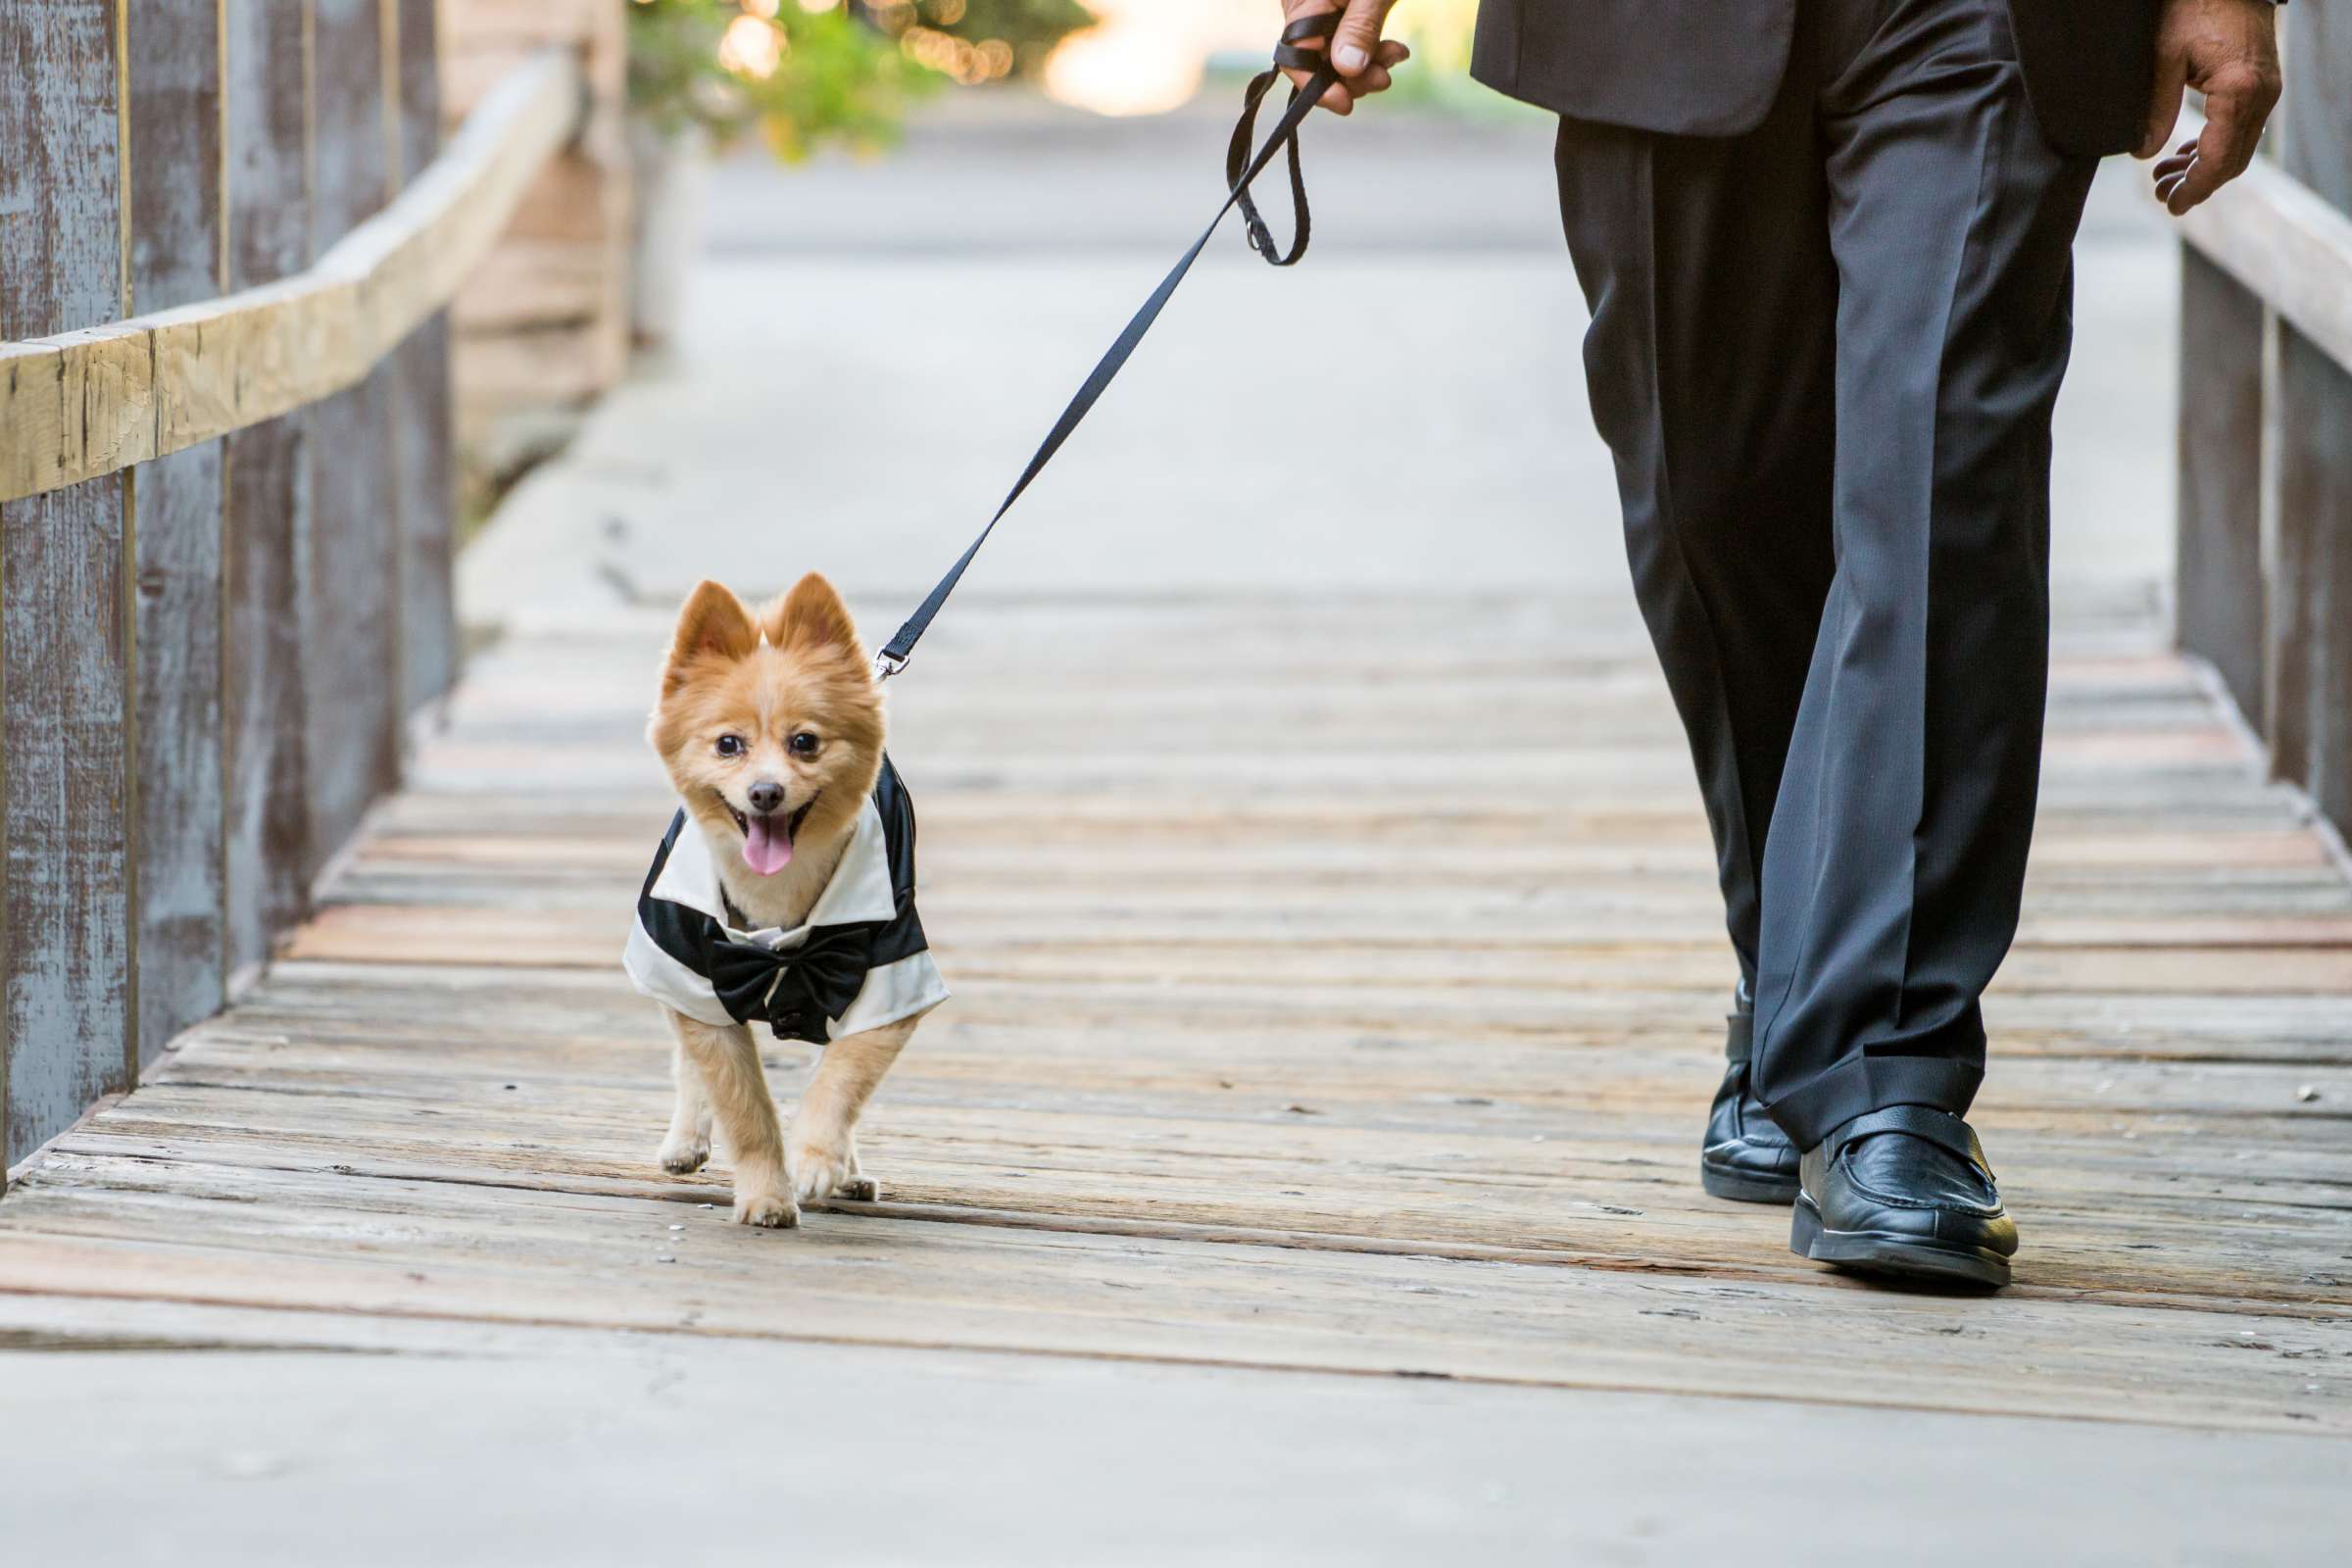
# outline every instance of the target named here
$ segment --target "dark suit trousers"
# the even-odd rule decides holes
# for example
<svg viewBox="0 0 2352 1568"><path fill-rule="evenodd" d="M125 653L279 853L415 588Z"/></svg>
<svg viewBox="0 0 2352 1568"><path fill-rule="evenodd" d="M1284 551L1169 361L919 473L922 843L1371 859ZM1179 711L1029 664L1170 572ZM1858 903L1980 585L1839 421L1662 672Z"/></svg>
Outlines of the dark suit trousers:
<svg viewBox="0 0 2352 1568"><path fill-rule="evenodd" d="M1557 165L1567 241L1593 315L1585 353L1594 419L1615 456L1635 586L1690 743L1714 835L1732 941L1757 1003L1753 1084L1778 1120L1804 1147L1863 1110L1918 1102L1965 1114L1984 1071L1982 994L2014 938L2036 796L2046 680L2049 430L2071 336L2071 247L2094 163L2053 150L2028 105L2002 0L1800 0L1790 70L1763 124L1740 137L1699 139L1564 122Z"/></svg>

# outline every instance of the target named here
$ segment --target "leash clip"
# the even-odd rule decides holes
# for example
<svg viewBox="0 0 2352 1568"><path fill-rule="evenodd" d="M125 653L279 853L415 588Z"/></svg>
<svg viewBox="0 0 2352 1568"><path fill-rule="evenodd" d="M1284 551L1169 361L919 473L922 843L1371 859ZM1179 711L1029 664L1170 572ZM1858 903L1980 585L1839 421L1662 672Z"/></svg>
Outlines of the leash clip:
<svg viewBox="0 0 2352 1568"><path fill-rule="evenodd" d="M909 662L907 657L895 656L885 648L874 657L872 674L876 682L886 682L903 671Z"/></svg>

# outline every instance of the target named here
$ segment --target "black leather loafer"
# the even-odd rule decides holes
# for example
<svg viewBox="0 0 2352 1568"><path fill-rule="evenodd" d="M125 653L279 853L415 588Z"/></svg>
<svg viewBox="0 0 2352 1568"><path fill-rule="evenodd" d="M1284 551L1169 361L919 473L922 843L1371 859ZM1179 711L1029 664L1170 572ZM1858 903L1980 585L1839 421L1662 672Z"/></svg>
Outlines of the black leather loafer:
<svg viewBox="0 0 2352 1568"><path fill-rule="evenodd" d="M1702 1188L1713 1197L1734 1200L1787 1204L1794 1201L1799 1190L1797 1150L1748 1090L1752 1011L1743 1008L1729 1016L1726 1053L1729 1065L1712 1103L1700 1160Z"/></svg>
<svg viewBox="0 0 2352 1568"><path fill-rule="evenodd" d="M1833 1129L1819 1146L1803 1153L1791 1234L1791 1250L1802 1256L1857 1271L2001 1288L2011 1281L2010 1259L2019 1247L2017 1228L2002 1206L1997 1187L1976 1136L1962 1118L1927 1106L1901 1105L1865 1113Z"/></svg>

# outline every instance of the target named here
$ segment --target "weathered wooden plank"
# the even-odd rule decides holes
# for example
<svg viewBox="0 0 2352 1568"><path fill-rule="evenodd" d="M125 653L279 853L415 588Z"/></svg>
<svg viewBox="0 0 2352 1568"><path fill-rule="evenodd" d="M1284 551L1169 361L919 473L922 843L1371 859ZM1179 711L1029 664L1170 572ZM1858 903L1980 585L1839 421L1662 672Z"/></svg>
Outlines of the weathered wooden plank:
<svg viewBox="0 0 2352 1568"><path fill-rule="evenodd" d="M1279 1233L1200 1230L1159 1236L814 1215L797 1236L760 1236L694 1208L709 1185L686 1186L683 1203L324 1173L272 1172L62 1154L27 1184L0 1232L0 1286L252 1305L258 1299L334 1309L691 1332L1088 1353L1724 1393L1930 1407L1997 1410L2332 1432L2352 1427L2335 1357L2349 1331L2340 1323L2014 1295L1994 1303L1823 1288L1813 1279L1494 1258L1465 1261L1293 1245ZM1986 1374L2025 1363L2032 1378Z"/></svg>
<svg viewBox="0 0 2352 1568"><path fill-rule="evenodd" d="M395 479L397 371L381 363L355 385L310 409L311 546L302 590L305 744L310 877L351 836L369 803L398 783L402 738L400 609L403 575L402 524ZM395 184L389 71L380 0L316 0L314 58L313 215L321 241L342 237L372 218L389 199Z"/></svg>
<svg viewBox="0 0 2352 1568"><path fill-rule="evenodd" d="M1063 1127L1032 1154L1134 1136L1092 1129L1094 1117L1227 1129L1173 1137L1192 1151L1267 1158L1269 1129L1297 1128L1298 1155L1330 1134L1461 1135L1463 1152L1550 1139L1566 1147L1528 1154L1544 1170L1601 1142L1655 1156L1636 1179L1698 1200L1681 1152L1697 1132L1697 1106L1720 1072L1720 1041L1697 1028L1701 1001L1662 998L1657 1010L1689 1027L1616 1030L1596 1010L1544 1035L1403 1024L1377 1038L1319 1019L1243 1018L1206 1039L1170 1020L1137 1018L1117 1034L1126 1057L1105 1057L1102 1031L1089 1021L1027 1022L1000 1008L932 1032L892 1081L891 1103L924 1110L890 1125L911 1136L947 1113L1007 1120L994 1136L1008 1146L1030 1140L1012 1124ZM2005 1163L2038 1189L2097 1190L2087 1176L2048 1174L2095 1145L2100 1179L2159 1180L2217 1225L2247 1217L2225 1209L2236 1198L2352 1212L2352 1195L2333 1185L2328 1142L2348 1136L2343 1096L2352 1066L2318 1045L2301 1060L2269 1054L2175 1056L2084 1036L2047 1037L2004 1029L1995 1051L2000 1065L1980 1104ZM328 1144L358 1111L309 1105L286 1090L381 1102L445 1102L448 1115L531 1113L548 1128L605 1105L629 1138L624 1164L642 1159L642 1135L659 1133L668 1062L652 1009L575 1010L576 1031L485 1025L478 996L469 1016L450 1007L420 1009L416 1022L370 1020L302 1009L262 1008L230 1027L202 1027L202 1047L162 1081L185 1088L282 1092L216 1124L261 1139L297 1125ZM172 1096L142 1097L108 1123L118 1129L170 1114ZM2255 1157L2293 1155L2311 1185L2284 1192ZM811 1054L770 1052L787 1096ZM440 1137L404 1110L406 1135Z"/></svg>
<svg viewBox="0 0 2352 1568"><path fill-rule="evenodd" d="M579 112L577 66L553 52L535 59L495 93L397 205L355 229L346 221L337 244L300 275L161 316L88 322L87 329L0 344L0 500L34 494L117 470L283 414L351 386L423 319L442 307L493 243L532 175L569 138ZM342 75L383 57L375 44L361 61L355 44L318 52L322 72ZM359 0L324 0L320 24L354 28ZM319 112L350 121L349 105L320 99ZM385 150L378 154L374 189L380 206Z"/></svg>
<svg viewBox="0 0 2352 1568"><path fill-rule="evenodd" d="M2352 993L2247 994L2174 990L2155 1007L2135 991L2104 992L2087 984L2066 990L2005 991L1996 999L1997 1053L2146 1060L2281 1062L2309 1060L2352 1066ZM511 1000L495 1027L540 1037L578 1038L582 1050L613 1039L639 1040L649 1007L598 970L496 968L477 964L424 968L295 960L278 966L238 1015L258 1027L378 1028L396 1004L415 1027L462 1038L466 1019L488 1017L487 1003ZM1401 954L1324 949L1333 970L1385 962L1393 985L1445 984L1476 1001L1490 986L1546 992L1547 1026L1515 1033L1519 1043L1540 1039L1577 1046L1596 1039L1664 1043L1660 1049L1719 1045L1720 976L1709 972L1681 984L1628 971L1613 990L1593 985L1592 970L1564 975L1548 953L1492 955L1461 949L1430 950L1416 971ZM1096 984L1136 983L1120 966L1165 951L1170 983L1253 976L1279 986L1291 976L1264 974L1242 943L1204 951L993 942L959 936L954 948L959 1000L986 1005L991 993L978 979L1035 982L1045 977L1034 961L1061 956L1069 977L1092 976ZM1424 1000L1373 1036L1341 1019L1320 1024L1309 1014L1229 1026L1201 1039L1236 1058L1280 1052L1284 1038L1304 1038L1312 1051L1377 1040L1419 1054L1429 1044L1502 1037L1458 1015L1433 1016ZM1058 1022L1025 990L1005 993L1005 1018L1046 1032L1083 1026ZM1186 1028L1155 1013L1136 1013L1120 1028L1159 1041ZM207 1039L232 1026L222 1020L207 1027Z"/></svg>
<svg viewBox="0 0 2352 1568"><path fill-rule="evenodd" d="M395 503L402 532L400 623L405 663L402 705L404 713L446 693L455 676L459 655L452 573L457 502L448 313L443 310L426 320L396 351L393 376ZM400 177L404 184L420 176L440 151L441 101L437 47L437 6L430 0L386 0L397 10Z"/></svg>
<svg viewBox="0 0 2352 1568"><path fill-rule="evenodd" d="M1102 1112L1081 1118L1013 1110L988 1124L911 1100L894 1102L893 1128L865 1151L898 1214L946 1222L1152 1238L1196 1228L1285 1237L1300 1249L1804 1281L1812 1271L1787 1251L1785 1228L1727 1227L1687 1170L1686 1148L1549 1121L1549 1137L1465 1123L1381 1130L1317 1126L1315 1166L1267 1164L1264 1130L1242 1123ZM2039 1136L2010 1127L1991 1111L2006 1183L2040 1219L2020 1291L2087 1300L2258 1313L2310 1310L2311 1281L2336 1263L2348 1224L2342 1209L2311 1211L2297 1200L2325 1184L2241 1178L2182 1185L2151 1146L2137 1167L2106 1164L2081 1135ZM145 1117L74 1129L56 1155L471 1186L487 1209L493 1190L723 1202L724 1167L683 1183L665 1176L651 1159L660 1120L616 1113L546 1122L542 1141L518 1147L496 1114L440 1111L412 1100L352 1101L345 1115L290 1120L280 1097L206 1088Z"/></svg>
<svg viewBox="0 0 2352 1568"><path fill-rule="evenodd" d="M298 414L254 424L227 437L230 472L224 642L226 965L233 975L265 960L275 933L290 927L304 910L310 865L301 604L311 552L309 420ZM228 8L230 88L227 115L230 288L248 289L275 282L309 266L313 252L309 184L309 0L238 0Z"/></svg>
<svg viewBox="0 0 2352 1568"><path fill-rule="evenodd" d="M898 1213L945 1222L1152 1237L1200 1228L1282 1237L1300 1249L1803 1280L1810 1274L1771 1226L1729 1227L1688 1171L1687 1145L1640 1135L1656 1114L1514 1116L1464 1109L1412 1126L1315 1124L1316 1162L1268 1163L1266 1131L1240 1115L1209 1119L1155 1104L1140 1115L1123 1103L1060 1117L1022 1106L956 1107L937 1098L894 1097L891 1122L867 1151ZM121 1118L111 1109L60 1142L55 1154L213 1167L215 1184L230 1169L444 1183L493 1206L496 1190L711 1202L727 1190L724 1167L680 1182L653 1165L656 1097L526 1080L527 1101L477 1083L417 1081L414 1096L338 1100L321 1112L300 1100L204 1084L158 1095L146 1115ZM1989 1109L2006 1181L2040 1219L2021 1291L2086 1300L2262 1313L2311 1309L2313 1274L2329 1274L2348 1228L2340 1192L2265 1151L2260 1167L2198 1168L2196 1142L2145 1123L2101 1141L2075 1127L2048 1133L2020 1125ZM508 1136L518 1104L537 1118L551 1102L570 1113L545 1118L535 1141ZM2352 1329L2339 1305L2317 1313ZM448 1095L446 1111L420 1096Z"/></svg>
<svg viewBox="0 0 2352 1568"><path fill-rule="evenodd" d="M148 1061L177 1030L216 1011L223 999L224 830L221 700L225 452L214 441L144 465L136 483L138 726L136 759L139 851L138 1052ZM225 288L220 6L218 0L157 0L136 10L128 28L131 296L139 309L153 313L214 298Z"/></svg>
<svg viewBox="0 0 2352 1568"><path fill-rule="evenodd" d="M126 514L130 482L115 477L0 509L0 791L5 793L5 931L0 940L0 1058L6 1059L0 1165L68 1125L98 1095L126 1087L134 1065L136 929L129 916L136 843L131 736ZM118 9L113 0L24 0L0 10L0 340L94 327L122 314L125 271L118 118ZM12 445L18 429L13 416L0 421Z"/></svg>
<svg viewBox="0 0 2352 1568"><path fill-rule="evenodd" d="M1403 1022L1377 1036L1321 1019L1258 1016L1210 1033L1139 1013L1115 1034L1124 1055L1105 1053L1102 1027L1058 1017L1033 1023L982 994L970 1019L933 1029L893 1078L889 1102L908 1108L876 1136L943 1128L1004 1146L996 1160L1051 1162L1071 1150L1130 1143L1147 1122L1165 1152L1236 1158L1308 1177L1307 1166L1391 1136L1430 1152L1393 1167L1402 1181L1460 1158L1524 1175L1642 1182L1682 1206L1704 1206L1683 1153L1697 1134L1704 1095L1720 1072L1719 1032L1703 1033L1694 998L1659 1007L1684 1028L1615 1029L1598 1011L1541 1034ZM118 1130L171 1115L179 1092L285 1089L339 1098L323 1106L284 1092L269 1103L223 1102L196 1119L263 1141L299 1131L328 1145L375 1114L374 1133L470 1146L461 1121L528 1111L552 1135L576 1114L622 1128L621 1163L634 1166L660 1129L668 1059L650 1007L570 1011L570 1030L482 1019L479 996L470 1011L444 1005L414 1022L265 1008L232 1026L211 1026L165 1079L175 1091L110 1108L107 1125ZM1980 1107L2005 1168L2035 1191L2086 1198L2112 1183L2172 1185L2162 1211L2196 1215L2222 1229L2248 1217L2230 1202L2285 1202L2340 1240L2352 1226L2352 1193L2330 1185L2329 1150L2346 1138L2352 1065L2341 1060L2169 1059L2151 1053L2016 1050L2006 1033ZM2312 1185L2282 1192L2253 1155L2297 1154ZM778 1049L767 1054L786 1099L815 1054ZM511 1143L503 1132L492 1141L560 1160L567 1136ZM1588 1163L1599 1145L1650 1159L1612 1158L1609 1171ZM345 1105L343 1097L382 1105L441 1103L433 1112ZM1234 1179L1201 1166L1200 1181L1212 1189ZM2113 1216L2126 1230L2145 1215Z"/></svg>
<svg viewBox="0 0 2352 1568"><path fill-rule="evenodd" d="M1004 845L1113 845L1125 823L1145 842L1167 847L1188 842L1188 830L1225 840L1260 840L1279 833L1286 818L1298 824L1302 844L1356 824L1368 844L1407 842L1418 830L1432 842L1489 846L1506 844L1514 824L1525 823L1528 845L1559 848L1610 839L1686 868L1704 829L1682 802L1598 802L1541 814L1514 808L1503 794L1448 802L1418 814L1396 796L1332 800L1325 809L1279 810L1261 796L1223 818L1184 792L1108 791L1091 798L1060 797L1044 787L961 795L956 788L981 772L937 768L926 756L920 786L956 819L1005 827ZM2087 777L2078 783L2046 781L2039 815L2051 833L2103 836L2138 820L2166 839L2192 834L2219 839L2296 828L2304 810L2291 791L2266 781L2252 762L2153 788L2149 779L2122 775L2102 794ZM417 765L419 794L403 798L399 808L407 822L441 821L444 806L481 808L485 827L521 837L559 837L562 822L607 825L607 844L641 842L674 810L675 799L640 773L631 794L617 771L575 789L568 766L580 753L550 747L538 760L551 784L535 809L517 802L490 805L482 792L496 783L496 770L456 772L428 754ZM1051 818L1051 805L1061 798L1072 802L1066 817Z"/></svg>
<svg viewBox="0 0 2352 1568"><path fill-rule="evenodd" d="M1290 1060L1246 1066L1193 1057L1102 1070L1074 1033L1052 1055L1019 1038L940 1038L905 1063L873 1131L876 1169L903 1199L940 1204L1172 1219L1176 1205L1211 1221L1541 1250L1592 1245L1595 1223L1617 1232L1607 1248L1652 1245L1654 1257L1700 1265L1734 1246L1747 1261L1786 1267L1771 1232L1725 1233L1691 1167L1696 1104L1713 1079L1703 1051L1561 1053L1432 1052L1427 1069L1390 1076L1362 1053L1339 1053L1347 1080L1327 1083L1289 1034ZM294 1037L220 1032L160 1092L108 1107L58 1146L315 1169L355 1160L434 1167L452 1178L632 1191L664 1185L649 1154L662 1132L665 1066L658 1039L615 1041L574 1054L543 1034L506 1043L460 1031L451 1061L438 1064L421 1029L386 1041L342 1039L303 1023ZM2124 1078L2181 1079L2151 1102L2081 1091L2115 1081L2036 1061L1974 1110L2007 1181L2039 1214L2036 1239L2051 1264L2033 1280L2146 1294L2292 1298L2301 1274L2339 1262L2352 1206L2327 1146L2331 1120L2317 1111L2210 1108L2200 1097L2261 1075L2183 1068ZM791 1102L807 1063L777 1068L775 1090ZM2151 1239L2179 1251L2162 1259L2130 1256ZM1633 1064L1600 1095L1576 1089Z"/></svg>

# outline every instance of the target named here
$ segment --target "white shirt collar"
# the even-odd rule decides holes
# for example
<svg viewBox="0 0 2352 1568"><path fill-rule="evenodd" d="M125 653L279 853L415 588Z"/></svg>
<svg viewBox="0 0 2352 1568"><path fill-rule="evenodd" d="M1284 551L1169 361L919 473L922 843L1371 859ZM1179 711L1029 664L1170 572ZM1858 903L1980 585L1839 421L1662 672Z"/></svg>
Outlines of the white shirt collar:
<svg viewBox="0 0 2352 1568"><path fill-rule="evenodd" d="M852 838L803 926L890 921L898 914L886 836L879 811L870 796L864 803ZM688 812L662 870L649 891L654 898L696 909L739 937L757 935L730 926L718 871L707 837L697 820Z"/></svg>

